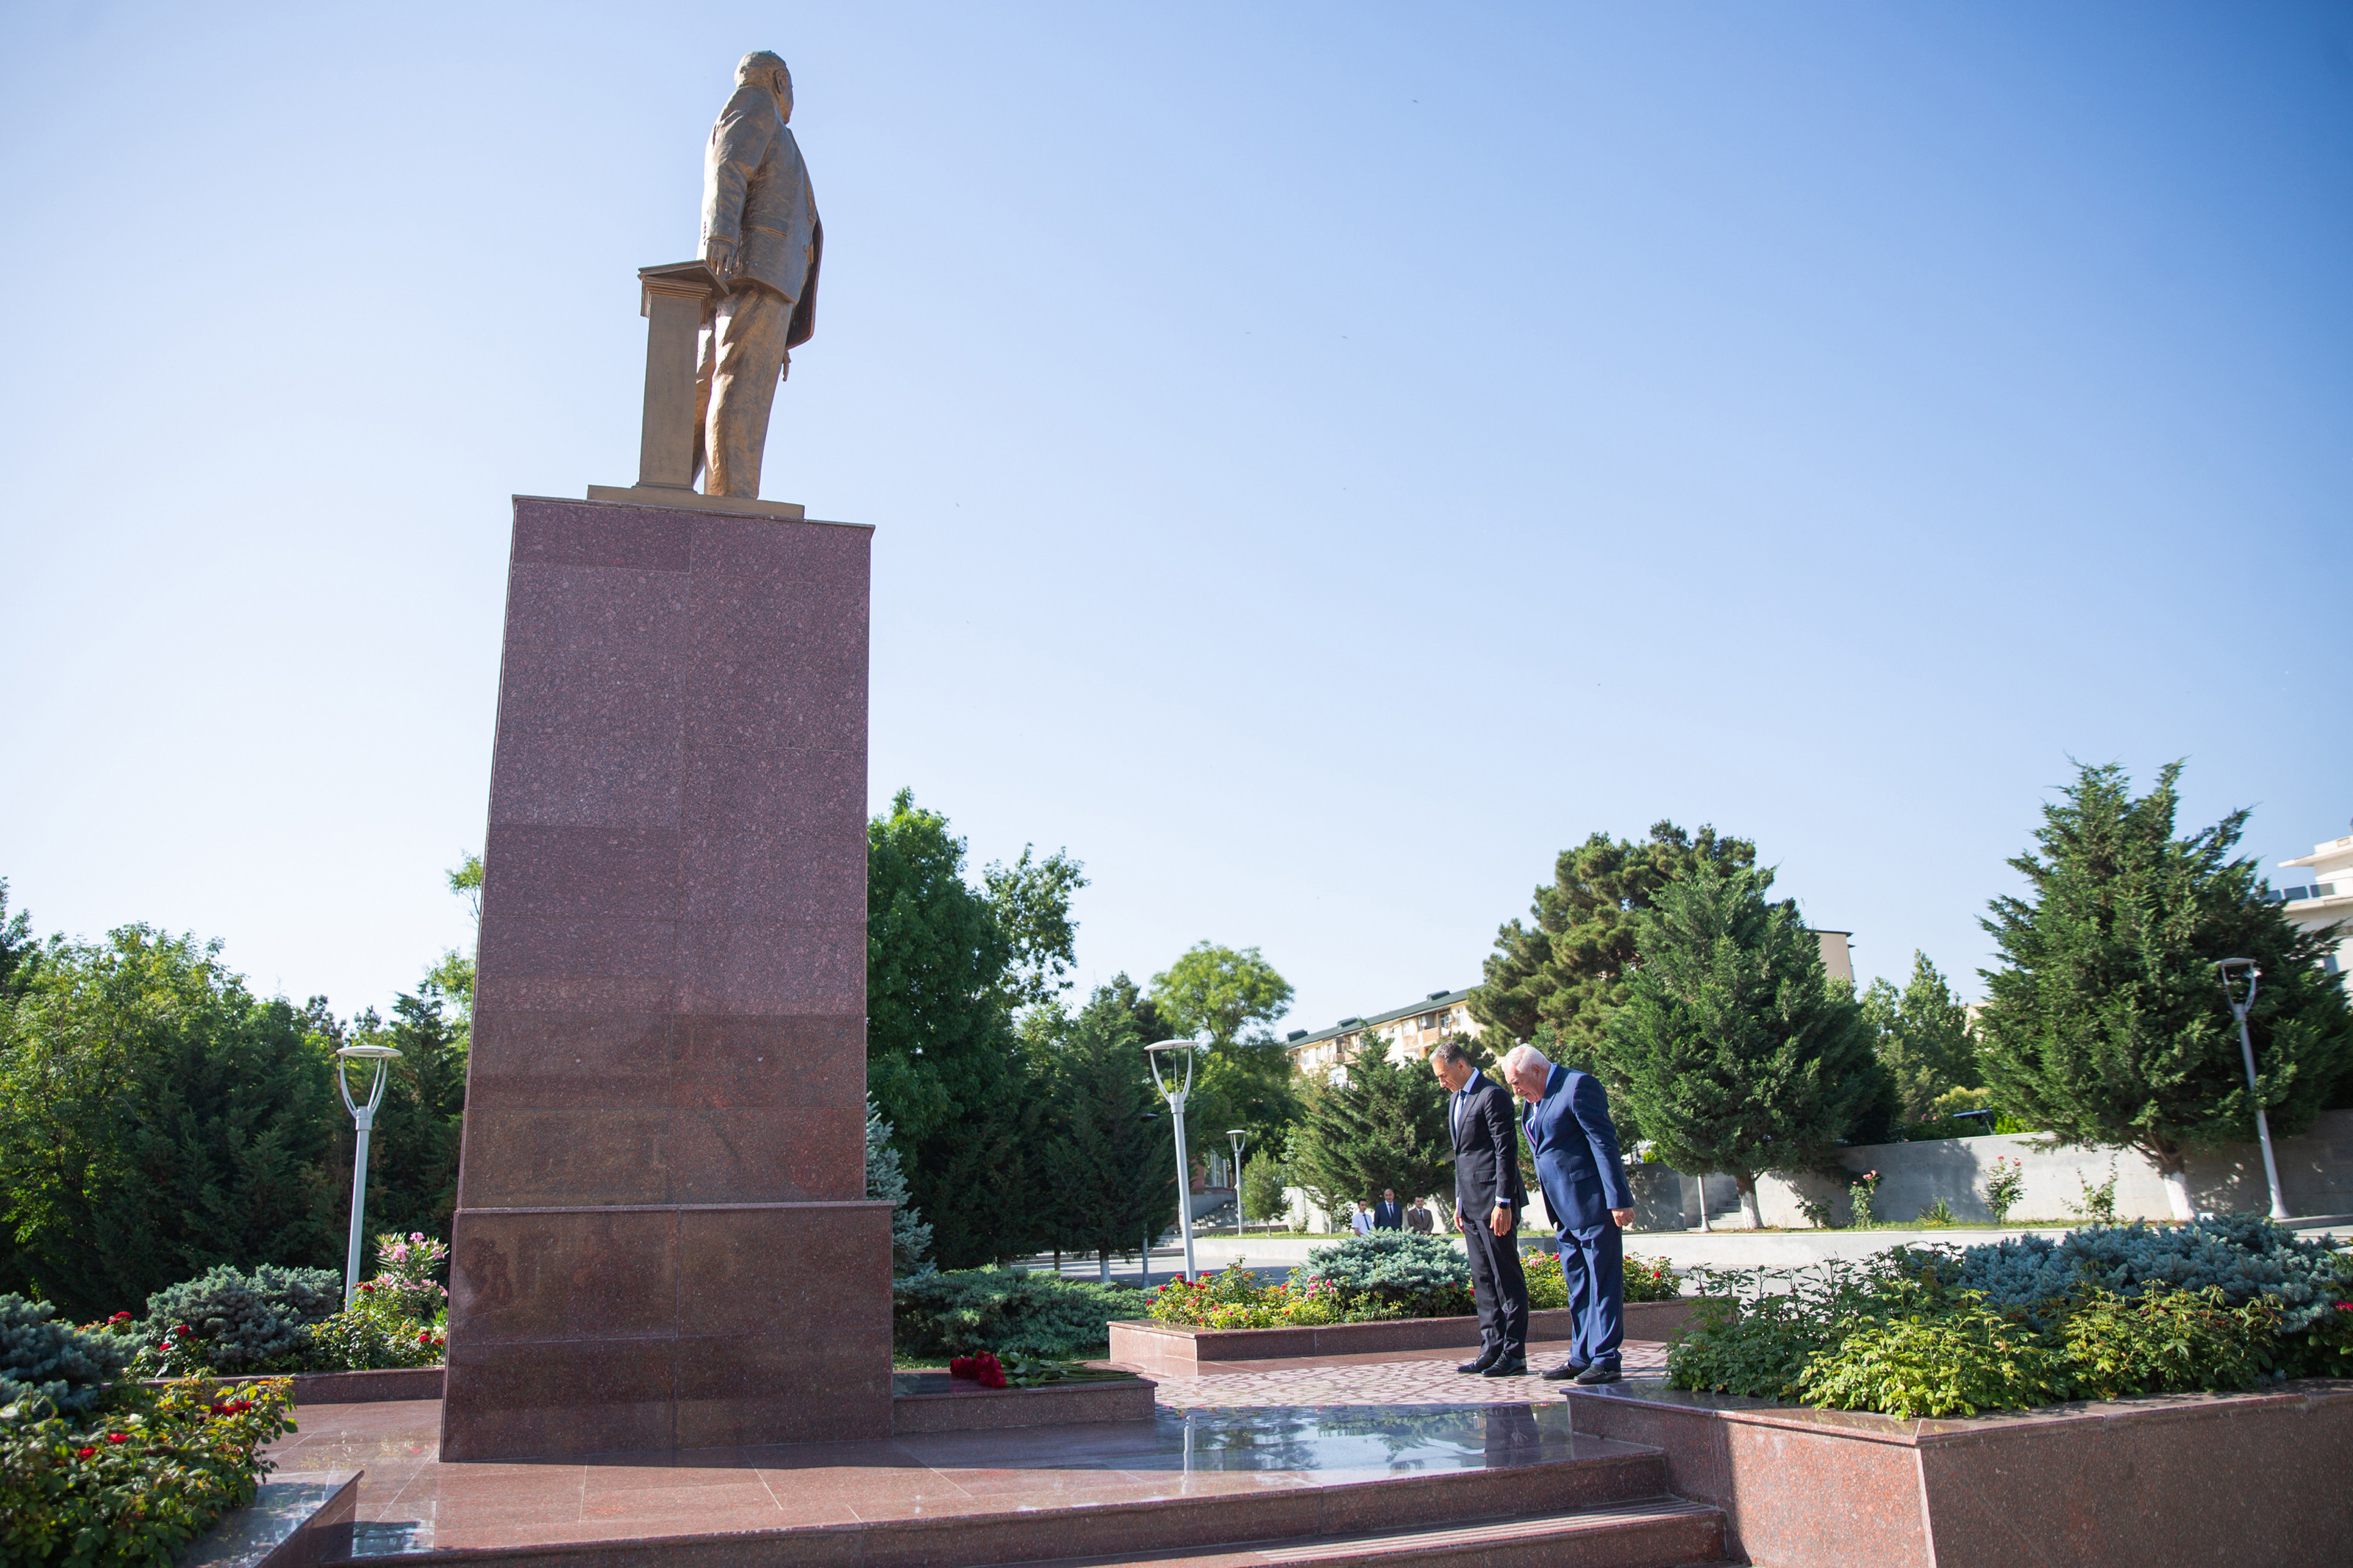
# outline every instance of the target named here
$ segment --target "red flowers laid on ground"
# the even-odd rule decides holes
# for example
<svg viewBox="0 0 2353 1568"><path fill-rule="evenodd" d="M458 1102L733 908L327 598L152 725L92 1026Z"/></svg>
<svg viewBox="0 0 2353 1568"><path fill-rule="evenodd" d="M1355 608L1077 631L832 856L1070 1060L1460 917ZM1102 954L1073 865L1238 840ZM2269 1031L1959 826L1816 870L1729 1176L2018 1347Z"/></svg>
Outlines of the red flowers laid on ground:
<svg viewBox="0 0 2353 1568"><path fill-rule="evenodd" d="M1002 1365L993 1352L982 1352L975 1355L951 1358L949 1368L951 1377L975 1380L984 1389L1000 1389L1008 1386Z"/></svg>

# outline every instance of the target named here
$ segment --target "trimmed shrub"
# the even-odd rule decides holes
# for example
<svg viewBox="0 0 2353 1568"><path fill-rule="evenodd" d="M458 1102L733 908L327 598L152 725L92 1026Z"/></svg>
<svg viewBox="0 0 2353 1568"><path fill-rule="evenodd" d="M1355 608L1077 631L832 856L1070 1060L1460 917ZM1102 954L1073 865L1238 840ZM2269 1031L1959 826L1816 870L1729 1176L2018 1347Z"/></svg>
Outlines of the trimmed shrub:
<svg viewBox="0 0 2353 1568"><path fill-rule="evenodd" d="M2332 1308L2353 1269L2322 1243L2300 1238L2265 1215L2239 1213L2170 1226L2132 1225L2083 1226L2057 1239L2032 1235L1968 1248L1941 1272L1942 1280L1958 1289L1980 1290L1990 1306L2023 1308L2039 1321L2048 1321L2047 1304L2065 1300L2089 1288L2134 1298L2151 1284L2190 1292L2218 1286L2228 1304L2238 1307L2260 1293L2279 1302L2279 1331L2292 1334L2304 1331Z"/></svg>
<svg viewBox="0 0 2353 1568"><path fill-rule="evenodd" d="M142 1346L169 1373L209 1371L229 1373L297 1370L311 1342L312 1327L336 1313L342 1292L342 1279L328 1269L259 1265L249 1275L221 1264L198 1279L167 1288L148 1298L148 1315L136 1335Z"/></svg>
<svg viewBox="0 0 2353 1568"><path fill-rule="evenodd" d="M2152 1393L2246 1389L2268 1380L2280 1307L2273 1298L2259 1294L2232 1308L2219 1285L2189 1291L2151 1285L2136 1298L2096 1290L2067 1315L2062 1334L2079 1394L2109 1398Z"/></svg>
<svg viewBox="0 0 2353 1568"><path fill-rule="evenodd" d="M12 1295L0 1296L0 1406L37 1397L58 1413L75 1415L91 1408L132 1359L133 1348L124 1342L52 1321L56 1306Z"/></svg>
<svg viewBox="0 0 2353 1568"><path fill-rule="evenodd" d="M1302 1282L1317 1281L1339 1289L1354 1317L1437 1317L1468 1315L1474 1307L1468 1258L1448 1241L1410 1232L1378 1231L1310 1251L1307 1266L1295 1276Z"/></svg>
<svg viewBox="0 0 2353 1568"><path fill-rule="evenodd" d="M1052 1274L989 1267L906 1277L893 1281L894 1346L899 1354L922 1357L966 1355L987 1351L998 1354L1061 1359L1100 1354L1107 1348L1109 1321L1145 1317L1151 1298L1143 1290L1073 1280Z"/></svg>
<svg viewBox="0 0 2353 1568"><path fill-rule="evenodd" d="M1972 1300L1928 1312L1899 1313L1856 1322L1809 1356L1796 1381L1806 1401L1821 1407L1871 1410L1903 1417L1975 1415L1981 1409L2023 1408L2070 1397L2071 1358L2043 1342L2031 1329Z"/></svg>
<svg viewBox="0 0 2353 1568"><path fill-rule="evenodd" d="M200 1379L153 1389L119 1384L107 1410L66 1418L21 1403L0 1406L0 1563L65 1568L149 1568L168 1563L230 1509L252 1500L266 1464L259 1451L290 1427L290 1384L283 1380L222 1390Z"/></svg>

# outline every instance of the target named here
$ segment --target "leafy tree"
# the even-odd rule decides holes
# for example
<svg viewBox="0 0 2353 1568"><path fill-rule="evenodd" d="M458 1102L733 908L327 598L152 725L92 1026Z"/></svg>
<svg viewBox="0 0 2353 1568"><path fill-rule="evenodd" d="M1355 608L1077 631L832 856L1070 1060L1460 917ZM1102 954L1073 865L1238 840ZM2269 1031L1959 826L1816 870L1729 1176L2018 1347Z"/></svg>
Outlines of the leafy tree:
<svg viewBox="0 0 2353 1568"><path fill-rule="evenodd" d="M453 949L445 951L440 960L427 972L427 984L447 997L453 1006L458 1032L461 1039L470 1038L475 980L475 958ZM481 856L470 852L463 856L459 866L445 873L451 891L468 900L470 910L479 932L484 869Z"/></svg>
<svg viewBox="0 0 2353 1568"><path fill-rule="evenodd" d="M957 1268L1029 1254L1044 1237L1048 1194L1032 1163L1042 1136L1043 1091L1014 1028L1013 1009L1020 993L1019 948L996 906L964 880L965 846L940 814L919 808L902 788L887 814L870 822L868 1000L869 1087L904 1158L911 1195L934 1229L934 1255L942 1268ZM1033 884L1024 894L1033 935L1060 919L1041 907ZM1055 951L1050 935L1032 952Z"/></svg>
<svg viewBox="0 0 2353 1568"><path fill-rule="evenodd" d="M1290 1211L1283 1191L1289 1184L1288 1159L1281 1148L1247 1150L1245 1153L1240 1201L1245 1220L1268 1221L1284 1217Z"/></svg>
<svg viewBox="0 0 2353 1568"><path fill-rule="evenodd" d="M1293 1174L1328 1213L1336 1215L1338 1204L1376 1198L1384 1188L1394 1188L1404 1198L1438 1193L1443 1201L1451 1194L1452 1144L1446 1121L1447 1096L1423 1060L1395 1061L1370 1038L1337 1079L1309 1087L1304 1119L1291 1142Z"/></svg>
<svg viewBox="0 0 2353 1568"><path fill-rule="evenodd" d="M1196 1065L1195 1089L1187 1107L1188 1139L1192 1149L1202 1152L1223 1142L1227 1128L1247 1129L1253 1146L1264 1146L1299 1120L1302 1110L1288 1054L1265 1026L1282 1017L1290 1006L1293 988L1254 947L1239 950L1205 942L1197 943L1154 980L1151 1001L1172 1031L1167 1037L1205 1040L1209 1047Z"/></svg>
<svg viewBox="0 0 2353 1568"><path fill-rule="evenodd" d="M1836 1144L1883 1120L1893 1107L1893 1089L1873 1053L1873 1034L1849 988L1827 980L1816 939L1789 903L1767 904L1770 870L1703 864L1662 887L1640 927L1640 959L1623 1004L1609 1021L1605 1058L1611 1076L1625 1085L1619 1097L1672 1167L1695 1174L1719 1170L1734 1174L1753 1226L1761 1225L1754 1183L1759 1172L1804 1170L1831 1163Z"/></svg>
<svg viewBox="0 0 2353 1568"><path fill-rule="evenodd" d="M1070 918L1069 900L1077 890L1088 885L1081 865L1061 849L1039 861L1033 858L1033 846L1026 846L1012 868L993 862L984 869L983 879L988 903L1012 952L1004 987L1016 1006L1048 1003L1071 986L1063 977L1074 962L1075 924Z"/></svg>
<svg viewBox="0 0 2353 1568"><path fill-rule="evenodd" d="M1096 1251L1107 1283L1110 1256L1138 1247L1176 1222L1177 1200L1173 1142L1163 1104L1153 1086L1131 1000L1116 986L1099 987L1075 1020L1052 1068L1052 1136L1044 1165L1051 1192L1054 1239L1075 1251Z"/></svg>
<svg viewBox="0 0 2353 1568"><path fill-rule="evenodd" d="M1235 1044L1250 1026L1271 1024L1286 1014L1293 995L1292 985L1264 960L1257 947L1238 950L1201 941L1178 958L1167 971L1154 976L1152 998L1185 1035L1220 1047Z"/></svg>
<svg viewBox="0 0 2353 1568"><path fill-rule="evenodd" d="M2190 1150L2250 1140L2253 1119L2238 1037L2215 967L2225 957L2256 959L2263 975L2250 1019L2262 1100L2275 1135L2307 1128L2353 1060L2353 1027L2338 980L2319 966L2336 931L2300 932L2263 893L2253 860L2232 857L2249 814L2242 809L2185 838L2174 837L2180 763L2163 767L2151 792L2137 801L2119 765L2085 766L2044 811L2034 850L2009 861L2031 884L2028 898L1997 898L1983 926L1997 941L2002 967L1984 973L1991 993L1979 1016L1979 1058L1998 1104L2074 1146L2134 1146L2149 1156L2165 1180L2177 1218L2191 1214L2183 1163Z"/></svg>
<svg viewBox="0 0 2353 1568"><path fill-rule="evenodd" d="M1754 865L1755 845L1744 839L1719 837L1704 826L1694 838L1668 820L1654 823L1645 842L1614 840L1599 831L1557 857L1553 883L1536 888L1529 925L1514 920L1503 926L1468 1005L1473 1016L1509 1045L1533 1041L1540 1026L1550 1025L1562 1049L1579 1058L1602 1040L1609 1015L1623 1004L1636 957L1641 921L1665 885L1706 866L1725 872Z"/></svg>
<svg viewBox="0 0 2353 1568"><path fill-rule="evenodd" d="M32 934L28 912L20 910L13 918L7 916L7 882L0 878L0 1004L22 995L31 985L38 972L44 950L41 942Z"/></svg>
<svg viewBox="0 0 2353 1568"><path fill-rule="evenodd" d="M103 943L54 943L26 993L0 1005L0 1185L16 1247L7 1288L28 1290L82 1318L139 1304L152 1292L221 1263L331 1265L341 1258L342 1207L332 1160L336 1120L326 1045L286 1001L259 1001L217 961L217 946L135 925L114 931Z"/></svg>
<svg viewBox="0 0 2353 1568"><path fill-rule="evenodd" d="M1954 1089L1977 1089L1983 1084L1966 1005L1953 996L1944 977L1926 954L1915 951L1912 977L1901 992L1883 978L1874 980L1860 1000L1864 1015L1876 1034L1878 1057L1894 1084L1902 1119L1908 1122L1926 1121L1936 1115L1936 1101Z"/></svg>

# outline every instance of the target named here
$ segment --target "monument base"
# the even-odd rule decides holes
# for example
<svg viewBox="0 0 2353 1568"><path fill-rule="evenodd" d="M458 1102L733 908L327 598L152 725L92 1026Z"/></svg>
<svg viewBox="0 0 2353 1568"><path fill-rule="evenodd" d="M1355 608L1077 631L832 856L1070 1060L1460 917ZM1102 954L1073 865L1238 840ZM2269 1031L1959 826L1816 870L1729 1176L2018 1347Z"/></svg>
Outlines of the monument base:
<svg viewBox="0 0 2353 1568"><path fill-rule="evenodd" d="M710 497L689 489L643 485L626 487L589 485L586 496L591 501L617 502L665 509L802 520L806 514L802 504L724 496Z"/></svg>
<svg viewBox="0 0 2353 1568"><path fill-rule="evenodd" d="M451 1285L441 1455L472 1460L887 1437L892 1428L889 1208L863 1197L868 530L741 509L516 498Z"/></svg>

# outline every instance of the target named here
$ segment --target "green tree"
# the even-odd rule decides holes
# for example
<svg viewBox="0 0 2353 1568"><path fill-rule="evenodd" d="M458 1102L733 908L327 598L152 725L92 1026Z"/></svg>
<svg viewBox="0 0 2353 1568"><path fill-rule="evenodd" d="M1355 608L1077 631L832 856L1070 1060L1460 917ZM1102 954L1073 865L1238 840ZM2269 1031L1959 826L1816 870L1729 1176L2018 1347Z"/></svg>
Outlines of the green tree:
<svg viewBox="0 0 2353 1568"><path fill-rule="evenodd" d="M1041 860L1033 858L1034 847L1026 845L1018 861L1011 867L993 862L983 870L987 900L1010 948L1008 969L1002 985L1015 1006L1048 1004L1071 984L1063 977L1074 963L1075 926L1068 908L1073 893L1088 885L1081 865L1060 849Z"/></svg>
<svg viewBox="0 0 2353 1568"><path fill-rule="evenodd" d="M259 1001L217 961L217 946L135 925L114 931L104 942L53 944L28 991L0 1005L0 1184L16 1242L7 1288L52 1300L76 1318L139 1306L150 1293L221 1263L333 1265L341 1257L343 1207L332 1154L341 1106L333 1100L327 1044L286 1001Z"/></svg>
<svg viewBox="0 0 2353 1568"><path fill-rule="evenodd" d="M965 847L940 814L917 807L902 788L887 814L870 823L868 997L868 1084L903 1154L912 1197L934 1230L934 1255L942 1268L963 1268L1029 1254L1044 1237L1050 1198L1033 1164L1042 1133L1043 1091L1016 1032L1013 1013L1019 997L1018 947L991 900L963 879ZM1029 919L1047 919L1031 898Z"/></svg>
<svg viewBox="0 0 2353 1568"><path fill-rule="evenodd" d="M23 994L31 985L38 971L45 948L32 931L28 912L21 910L13 917L7 915L7 881L0 878L0 1005Z"/></svg>
<svg viewBox="0 0 2353 1568"><path fill-rule="evenodd" d="M1252 1146L1267 1146L1300 1118L1302 1108L1287 1051L1264 1026L1281 1018L1291 1005L1293 988L1255 947L1238 950L1204 941L1196 944L1154 979L1150 1001L1172 1033L1160 1037L1187 1037L1208 1043L1195 1068L1195 1090L1187 1104L1188 1142L1197 1153L1223 1145L1228 1128L1247 1130Z"/></svg>
<svg viewBox="0 0 2353 1568"><path fill-rule="evenodd" d="M1873 1052L1873 1035L1849 987L1827 980L1816 939L1789 903L1767 903L1770 870L1703 865L1662 886L1639 930L1640 958L1623 1004L1610 1018L1605 1047L1609 1076L1625 1086L1617 1095L1671 1167L1688 1173L1728 1172L1736 1178L1753 1227L1761 1225L1755 1184L1759 1172L1810 1170L1831 1163L1837 1143L1888 1114L1893 1091Z"/></svg>
<svg viewBox="0 0 2353 1568"><path fill-rule="evenodd" d="M912 1205L900 1153L892 1142L892 1130L870 1095L867 1100L865 1138L866 1198L892 1204L892 1270L895 1277L918 1271L931 1245L932 1227L921 1221L920 1211Z"/></svg>
<svg viewBox="0 0 2353 1568"><path fill-rule="evenodd" d="M453 1008L456 1029L461 1043L470 1037L475 979L475 957L470 953L449 948L427 973L427 984L448 1000ZM484 869L481 856L470 852L462 856L459 866L445 873L450 891L467 900L470 910L479 932Z"/></svg>
<svg viewBox="0 0 2353 1568"><path fill-rule="evenodd" d="M1874 980L1860 1000L1864 1016L1875 1032L1877 1054L1894 1086L1901 1119L1909 1123L1934 1117L1936 1100L1954 1089L1976 1089L1983 1084L1967 1006L1953 996L1944 976L1923 952L1915 952L1912 977L1901 992L1883 978Z"/></svg>
<svg viewBox="0 0 2353 1568"><path fill-rule="evenodd" d="M1163 1103L1152 1085L1133 1005L1134 992L1101 986L1074 1020L1053 1064L1051 1135L1044 1169L1053 1195L1053 1237L1060 1247L1098 1253L1103 1279L1108 1283L1110 1256L1137 1247L1176 1222L1177 1201L1173 1141Z"/></svg>
<svg viewBox="0 0 2353 1568"><path fill-rule="evenodd" d="M1652 826L1645 841L1615 840L1599 831L1556 858L1553 882L1535 889L1529 923L1515 920L1504 925L1467 1005L1499 1054L1548 1028L1549 1056L1584 1066L1597 1062L1609 1017L1623 1004L1635 963L1641 922L1667 884L1706 866L1725 872L1754 865L1755 845L1704 826L1695 837L1663 819ZM1628 1121L1620 1130L1630 1142L1647 1131ZM1623 1086L1601 1073L1613 1095Z"/></svg>
<svg viewBox="0 0 2353 1568"><path fill-rule="evenodd" d="M1451 1209L1452 1146L1446 1122L1447 1096L1423 1060L1395 1061L1368 1033L1368 1039L1336 1079L1308 1087L1304 1117L1291 1142L1293 1174L1336 1218L1340 1204L1376 1199L1384 1188L1395 1188L1402 1200L1434 1194Z"/></svg>
<svg viewBox="0 0 2353 1568"><path fill-rule="evenodd" d="M1995 899L1985 928L1998 942L2001 968L1985 973L1990 994L1979 1016L1979 1059L1998 1105L2074 1146L2134 1146L2157 1163L2178 1218L2192 1212L2183 1165L2190 1150L2252 1140L2253 1114L2237 1031L2215 967L2225 957L2256 959L2263 976L2250 1020L2261 1095L2274 1135L2307 1128L2353 1060L2353 1027L2339 981L2319 966L2336 931L2300 932L2263 894L2254 861L2232 856L2249 814L2242 809L2187 837L2176 838L2178 762L2160 770L2155 789L2137 801L2119 765L2084 766L2044 812L2033 849L2008 862L2029 881L2029 896Z"/></svg>

